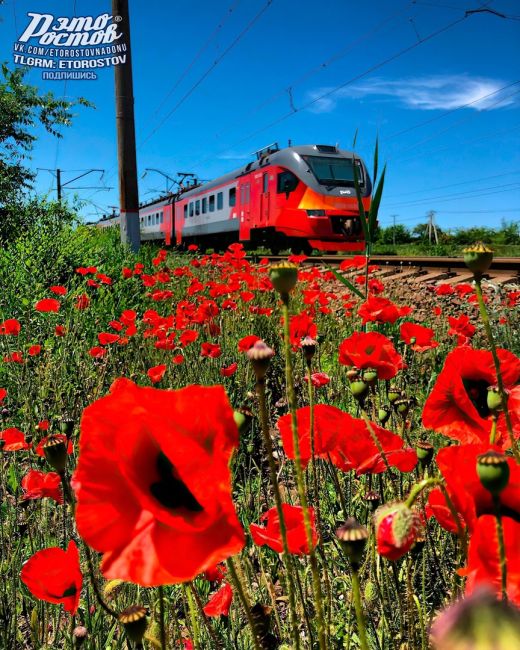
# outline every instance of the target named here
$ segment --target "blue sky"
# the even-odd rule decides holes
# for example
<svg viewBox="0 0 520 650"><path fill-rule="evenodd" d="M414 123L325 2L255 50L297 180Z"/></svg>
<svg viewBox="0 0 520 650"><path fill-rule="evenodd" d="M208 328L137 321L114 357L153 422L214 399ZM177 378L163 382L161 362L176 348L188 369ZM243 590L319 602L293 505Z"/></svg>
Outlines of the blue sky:
<svg viewBox="0 0 520 650"><path fill-rule="evenodd" d="M436 210L436 222L443 228L477 225L499 226L501 219L520 219L520 7L517 0L459 0L346 2L342 0L201 0L197 3L131 0L131 17L138 162L141 177L146 168L157 168L173 176L179 171L195 172L207 180L244 165L254 151L274 141L284 144L337 143L348 150L358 129L356 150L370 165L376 136L380 138L380 160L389 164L380 218L383 225L399 222L411 227L423 221L428 210ZM42 133L32 154L32 168L62 168L64 183L78 175L77 169L104 168L103 178L93 173L72 186L114 188L65 191L67 197L77 194L86 201L82 213L88 221L118 205L113 69L104 69L95 81L42 81L41 70L32 70L28 79L43 90L71 98L83 96L93 103L96 109L79 108L72 127L64 129L61 141ZM53 13L58 16L110 14L110 1L77 1L7 0L0 8L0 60L13 61L12 45L28 24L27 12ZM140 180L140 200L148 200L165 187L165 179L153 171ZM38 172L36 189L49 193L55 181L49 172ZM507 19L483 11L464 18L465 10L484 6L507 15Z"/></svg>

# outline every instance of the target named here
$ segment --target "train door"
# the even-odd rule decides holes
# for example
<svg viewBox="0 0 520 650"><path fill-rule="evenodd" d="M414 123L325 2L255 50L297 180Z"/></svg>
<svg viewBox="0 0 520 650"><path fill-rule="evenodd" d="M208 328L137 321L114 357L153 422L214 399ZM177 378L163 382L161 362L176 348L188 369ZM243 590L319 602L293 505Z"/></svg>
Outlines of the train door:
<svg viewBox="0 0 520 650"><path fill-rule="evenodd" d="M247 182L243 182L240 186L240 207L239 205L240 223L243 224L249 224L250 220L251 202L251 188L249 180Z"/></svg>
<svg viewBox="0 0 520 650"><path fill-rule="evenodd" d="M269 223L270 195L269 190L269 176L268 172L264 172L262 178L262 189L260 197L260 222L262 226L267 226Z"/></svg>

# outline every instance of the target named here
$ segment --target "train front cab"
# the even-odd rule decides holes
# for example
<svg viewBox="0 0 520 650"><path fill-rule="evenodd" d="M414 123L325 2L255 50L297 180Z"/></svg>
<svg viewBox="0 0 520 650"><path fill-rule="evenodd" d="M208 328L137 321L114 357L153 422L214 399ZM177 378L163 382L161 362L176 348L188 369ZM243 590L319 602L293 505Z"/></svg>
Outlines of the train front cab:
<svg viewBox="0 0 520 650"><path fill-rule="evenodd" d="M265 245L275 250L291 247L295 250L308 250L312 248L323 251L362 251L365 246L355 190L346 188L344 196L330 196L317 192L307 185L290 170L273 165L256 169L238 178L237 199L237 216L240 221L240 240L255 245ZM370 204L370 196L363 199L364 208L368 209Z"/></svg>

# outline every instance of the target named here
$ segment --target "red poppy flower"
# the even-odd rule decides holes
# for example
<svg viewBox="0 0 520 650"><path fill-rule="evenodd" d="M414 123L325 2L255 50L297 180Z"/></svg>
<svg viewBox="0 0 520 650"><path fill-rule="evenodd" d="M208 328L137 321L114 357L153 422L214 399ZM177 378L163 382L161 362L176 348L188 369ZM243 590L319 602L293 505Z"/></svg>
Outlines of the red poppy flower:
<svg viewBox="0 0 520 650"><path fill-rule="evenodd" d="M233 597L233 591L230 585L226 583L213 595L203 609L205 615L209 617L228 616Z"/></svg>
<svg viewBox="0 0 520 650"><path fill-rule="evenodd" d="M10 354L3 357L3 361L6 363L16 363L23 364L24 362L23 356L21 352L19 351L15 351Z"/></svg>
<svg viewBox="0 0 520 650"><path fill-rule="evenodd" d="M222 582L226 574L227 570L225 565L221 564L218 564L208 569L203 573L203 577L210 582Z"/></svg>
<svg viewBox="0 0 520 650"><path fill-rule="evenodd" d="M94 402L84 411L81 423L80 452L73 483L77 499L76 521L79 533L89 545L103 554L102 571L107 578L118 578L148 586L188 581L215 564L240 551L244 544L244 535L233 506L229 466L231 454L238 445L238 432L228 400L222 386L207 387L191 386L175 391L141 387L126 379L117 379L109 395Z"/></svg>
<svg viewBox="0 0 520 650"><path fill-rule="evenodd" d="M67 288L63 286L60 285L50 286L50 291L56 295L60 295L63 296L67 294Z"/></svg>
<svg viewBox="0 0 520 650"><path fill-rule="evenodd" d="M239 352L247 352L257 341L261 340L259 336L253 335L248 335L239 340L238 344L238 348Z"/></svg>
<svg viewBox="0 0 520 650"><path fill-rule="evenodd" d="M459 575L467 576L465 595L471 594L478 586L485 585L493 589L497 596L501 598L501 575L496 517L492 515L484 515L479 518L469 543L467 567L458 571ZM520 523L509 517L502 517L503 532L507 569L507 580L506 584L508 599L513 603L520 607L520 535Z"/></svg>
<svg viewBox="0 0 520 650"><path fill-rule="evenodd" d="M490 436L492 421L487 403L487 388L496 385L496 376L491 351L477 350L467 347L459 347L448 354L443 368L438 377L435 385L425 404L422 417L424 426L462 443L488 443ZM510 389L520 381L520 359L507 350L498 349L497 353L499 360L505 388ZM497 423L496 444L502 448L508 448L510 444L506 429L504 415L500 414Z"/></svg>
<svg viewBox="0 0 520 650"><path fill-rule="evenodd" d="M201 357L217 358L221 356L222 352L220 345L207 342L201 344Z"/></svg>
<svg viewBox="0 0 520 650"><path fill-rule="evenodd" d="M0 388L0 403L1 405L3 401L7 395L7 390L3 388Z"/></svg>
<svg viewBox="0 0 520 650"><path fill-rule="evenodd" d="M88 352L88 353L92 358L99 359L103 357L107 354L107 350L105 348L98 346L93 346Z"/></svg>
<svg viewBox="0 0 520 650"><path fill-rule="evenodd" d="M147 374L150 379L152 383L157 383L161 381L166 371L167 367L165 364L163 364L150 368L147 372Z"/></svg>
<svg viewBox="0 0 520 650"><path fill-rule="evenodd" d="M460 283L462 284L458 284L455 288L456 293L462 298L467 295L474 293L474 287L471 285L467 283Z"/></svg>
<svg viewBox="0 0 520 650"><path fill-rule="evenodd" d="M296 314L290 317L289 321L290 325L290 339L291 345L294 349L300 346L301 340L307 336L315 340L317 336L317 327L312 317L305 311L304 311L299 314Z"/></svg>
<svg viewBox="0 0 520 650"><path fill-rule="evenodd" d="M41 345L34 345L29 348L28 353L29 356L37 356L41 353L41 349L42 349Z"/></svg>
<svg viewBox="0 0 520 650"><path fill-rule="evenodd" d="M393 323L398 319L411 313L412 308L407 306L399 307L390 300L382 297L372 296L361 305L358 311L358 315L362 317L363 324L370 322Z"/></svg>
<svg viewBox="0 0 520 650"><path fill-rule="evenodd" d="M85 294L80 294L77 298L74 305L77 310L84 310L88 308L91 302L89 297Z"/></svg>
<svg viewBox="0 0 520 650"><path fill-rule="evenodd" d="M66 335L66 329L65 327L61 325L57 325L55 328L55 335L59 337L62 337Z"/></svg>
<svg viewBox="0 0 520 650"><path fill-rule="evenodd" d="M61 480L59 475L54 472L45 473L37 470L30 470L23 478L21 482L21 486L24 493L23 500L29 500L49 497L59 503L63 503L63 497L61 491Z"/></svg>
<svg viewBox="0 0 520 650"><path fill-rule="evenodd" d="M287 504L282 504L282 509L287 532L288 549L291 554L300 555L309 554L309 549L306 539L306 534L304 525L303 510L301 507ZM250 532L254 542L259 546L266 545L277 553L283 552L283 547L277 510L273 507L261 516L261 521L267 521L266 527L255 524L250 524ZM313 544L315 547L318 542L318 535L315 528L315 516L313 508L308 508L311 525Z"/></svg>
<svg viewBox="0 0 520 650"><path fill-rule="evenodd" d="M13 427L0 431L0 445L3 451L16 451L28 449L32 447L32 443L27 443L23 432L14 427Z"/></svg>
<svg viewBox="0 0 520 650"><path fill-rule="evenodd" d="M198 245L194 244L190 244L187 249L188 251L193 252L197 251L198 249Z"/></svg>
<svg viewBox="0 0 520 650"><path fill-rule="evenodd" d="M60 302L56 299L52 298L48 298L40 300L36 303L34 308L38 311L43 312L58 312L61 306Z"/></svg>
<svg viewBox="0 0 520 650"><path fill-rule="evenodd" d="M79 554L75 541L70 541L66 551L56 547L49 548L36 552L24 565L21 572L21 579L34 597L55 604L63 604L65 610L75 614L78 608L82 584L82 576L79 563Z"/></svg>
<svg viewBox="0 0 520 650"><path fill-rule="evenodd" d="M358 475L366 473L380 473L386 471L386 465L371 434L363 420L357 419L335 407L319 404L314 407L314 444L315 456L330 460L336 466L344 471L355 469ZM417 455L413 449L405 449L403 439L371 422L372 430L385 454L388 464L404 472L413 470L417 463ZM306 466L311 457L310 424L310 407L304 407L297 410L298 435L302 465ZM285 452L290 459L294 459L294 452L290 413L278 419L277 426L280 432Z"/></svg>
<svg viewBox="0 0 520 650"><path fill-rule="evenodd" d="M133 276L133 272L130 268L126 267L123 267L122 272L122 276L124 279L128 279L132 277Z"/></svg>
<svg viewBox="0 0 520 650"><path fill-rule="evenodd" d="M311 381L313 386L318 388L326 385L330 383L330 377L326 373L320 372L315 372L317 373L312 373L311 377ZM305 380L308 380L307 376L305 376Z"/></svg>
<svg viewBox="0 0 520 650"><path fill-rule="evenodd" d="M419 353L433 348L438 347L439 343L433 339L434 335L434 330L430 328L409 322L401 324L400 331L401 337L404 342L411 347L412 350Z"/></svg>
<svg viewBox="0 0 520 650"><path fill-rule="evenodd" d="M172 359L172 363L176 365L180 365L180 364L184 363L185 359L183 355L181 354L176 354L178 355L174 355Z"/></svg>
<svg viewBox="0 0 520 650"><path fill-rule="evenodd" d="M180 343L182 347L186 347L189 344L196 341L199 337L199 333L195 330L186 330L182 332L179 338Z"/></svg>
<svg viewBox="0 0 520 650"><path fill-rule="evenodd" d="M476 331L476 327L472 325L468 316L464 314L457 318L453 317L448 317L450 328L448 332L449 335L455 335L464 337L468 339L472 338Z"/></svg>
<svg viewBox="0 0 520 650"><path fill-rule="evenodd" d="M420 519L417 513L409 508L403 503L395 503L382 505L374 514L377 544L377 550L380 555L390 560L395 561L404 555L412 546L416 538L420 525Z"/></svg>
<svg viewBox="0 0 520 650"><path fill-rule="evenodd" d="M98 334L98 339L99 343L103 346L111 344L119 341L120 339L119 335L105 332L102 332Z"/></svg>
<svg viewBox="0 0 520 650"><path fill-rule="evenodd" d="M441 449L436 456L436 462L440 471L446 482L446 487L455 508L460 515L462 527L466 526L471 533L476 525L477 518L484 514L494 514L494 506L490 492L483 487L477 473L477 457L493 448L490 444L469 444L467 445L455 445ZM510 471L510 476L508 484L505 489L500 492L500 504L503 514L520 518L520 467L511 456L507 460ZM434 515L442 527L451 532L457 533L457 525L450 512L441 490L437 488L429 494L427 510L427 516Z"/></svg>
<svg viewBox="0 0 520 650"><path fill-rule="evenodd" d="M439 285L435 288L435 292L437 296L449 295L453 294L455 292L454 288L450 285L445 283Z"/></svg>
<svg viewBox="0 0 520 650"><path fill-rule="evenodd" d="M8 319L1 323L0 324L0 335L9 335L18 336L21 330L21 325L19 321L15 319Z"/></svg>
<svg viewBox="0 0 520 650"><path fill-rule="evenodd" d="M226 367L222 367L220 370L220 375L224 377L228 377L232 376L236 372L238 368L238 364L235 362Z"/></svg>
<svg viewBox="0 0 520 650"><path fill-rule="evenodd" d="M364 267L370 261L364 256L353 256L355 257L344 260L340 265L340 270L344 271L349 270L354 268L359 269Z"/></svg>
<svg viewBox="0 0 520 650"><path fill-rule="evenodd" d="M344 365L350 366L354 366L359 369L364 369L369 368L377 370L378 379L390 379L394 377L400 369L407 367L402 358L395 349L391 341L385 336L377 332L364 333L356 332L341 343L339 347L339 362Z"/></svg>
<svg viewBox="0 0 520 650"><path fill-rule="evenodd" d="M41 431L47 431L50 427L50 422L47 420L42 420L41 422L40 420L36 426L37 429Z"/></svg>
<svg viewBox="0 0 520 650"><path fill-rule="evenodd" d="M52 438L55 440L60 441L66 444L67 450L67 454L73 454L74 448L72 441L68 439L65 434L52 434ZM48 441L51 436L46 436L40 440L35 449L36 454L41 457L45 457L44 448L45 445Z"/></svg>

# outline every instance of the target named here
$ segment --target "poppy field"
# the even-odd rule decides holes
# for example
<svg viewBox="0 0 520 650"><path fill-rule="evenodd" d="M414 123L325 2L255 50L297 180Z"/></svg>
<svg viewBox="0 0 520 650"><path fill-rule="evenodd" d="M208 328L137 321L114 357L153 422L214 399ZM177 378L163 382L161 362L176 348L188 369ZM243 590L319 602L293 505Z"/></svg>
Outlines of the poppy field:
<svg viewBox="0 0 520 650"><path fill-rule="evenodd" d="M492 286L482 279L493 255L484 245L473 246L463 255L474 276L472 282L426 286L386 281L364 255L345 259L337 270L313 265L302 255L272 265L267 258L252 262L238 243L219 254L203 254L194 246L184 253L144 246L138 255L119 251L114 233L89 233L89 245L31 266L22 250L1 270L5 289L0 299L0 621L0 648L125 648L255 650L293 649L409 650L506 649L520 647L520 344L518 338L520 291L513 286Z"/></svg>

